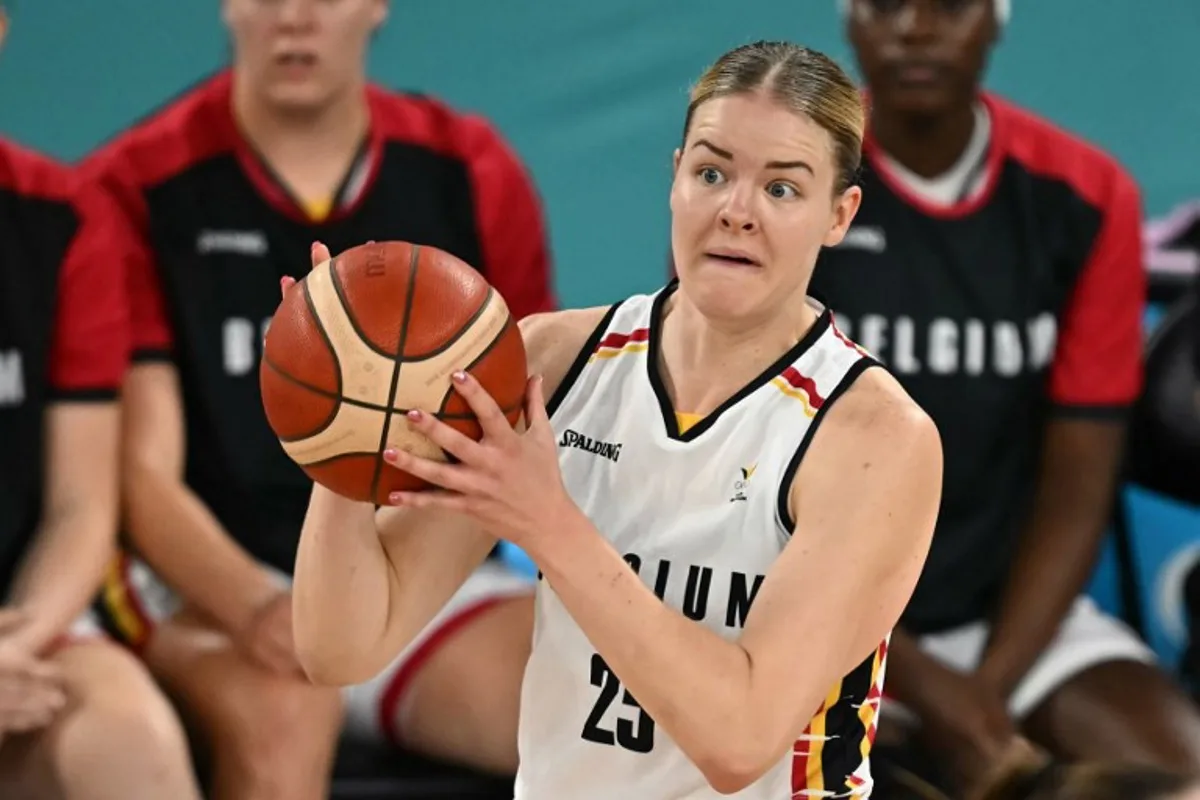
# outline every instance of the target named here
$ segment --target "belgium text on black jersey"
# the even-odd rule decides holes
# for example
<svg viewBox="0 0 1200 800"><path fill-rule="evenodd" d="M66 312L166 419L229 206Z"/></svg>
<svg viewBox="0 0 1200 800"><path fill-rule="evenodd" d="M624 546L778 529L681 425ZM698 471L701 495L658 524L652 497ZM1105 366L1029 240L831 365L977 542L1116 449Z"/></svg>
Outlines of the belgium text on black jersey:
<svg viewBox="0 0 1200 800"><path fill-rule="evenodd" d="M904 623L915 631L940 629L984 616L995 600L1011 560L1015 538L1029 517L1041 434L1048 413L1099 415L1119 413L1135 399L1140 387L1145 272L1142 265L1139 194L1133 180L1106 154L1044 121L989 95L984 98L993 125L983 186L973 197L951 206L933 206L913 194L888 168L872 139L867 138L862 206L842 245L822 253L812 285L813 294L831 305L841 329L886 364L938 424L945 452L944 497L933 549Z"/></svg>

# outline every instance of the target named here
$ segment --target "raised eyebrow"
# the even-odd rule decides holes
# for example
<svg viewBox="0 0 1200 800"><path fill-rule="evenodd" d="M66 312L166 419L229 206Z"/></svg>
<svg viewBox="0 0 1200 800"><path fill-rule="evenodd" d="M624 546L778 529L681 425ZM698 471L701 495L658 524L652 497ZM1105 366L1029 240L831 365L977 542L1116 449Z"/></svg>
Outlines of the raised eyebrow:
<svg viewBox="0 0 1200 800"><path fill-rule="evenodd" d="M807 171L811 175L815 176L815 172L810 164L799 159L794 161L771 161L766 164L766 169L775 169L779 170L792 169L801 169Z"/></svg>
<svg viewBox="0 0 1200 800"><path fill-rule="evenodd" d="M691 149L703 146L719 157L730 161L734 160L733 154L729 151L719 147L702 138L695 141Z"/></svg>

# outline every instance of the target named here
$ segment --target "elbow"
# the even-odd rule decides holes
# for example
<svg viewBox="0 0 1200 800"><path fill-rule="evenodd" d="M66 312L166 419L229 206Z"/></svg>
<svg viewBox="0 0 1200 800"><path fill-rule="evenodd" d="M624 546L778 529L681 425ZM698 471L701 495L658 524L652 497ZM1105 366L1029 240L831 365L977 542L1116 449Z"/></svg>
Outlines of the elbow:
<svg viewBox="0 0 1200 800"><path fill-rule="evenodd" d="M729 744L725 749L697 761L697 765L712 789L722 795L732 795L744 790L752 785L765 775L778 759L769 757L752 749Z"/></svg>
<svg viewBox="0 0 1200 800"><path fill-rule="evenodd" d="M759 780L781 760L786 752L788 745L776 746L759 732L751 733L741 733L731 738L727 729L714 731L711 747L695 759L695 763L712 789L721 795L730 795L743 791ZM742 728L743 731L754 731L754 728Z"/></svg>
<svg viewBox="0 0 1200 800"><path fill-rule="evenodd" d="M337 635L327 630L321 630L319 625L310 624L294 605L293 618L293 641L296 660L309 682L315 685L331 687L344 687L365 683L378 674L387 664L376 665L374 659ZM293 603L298 598L293 593Z"/></svg>
<svg viewBox="0 0 1200 800"><path fill-rule="evenodd" d="M301 635L298 626L295 632L295 654L298 663L309 682L313 685L338 688L363 683L371 677L354 668L353 660L334 652L333 648L322 646Z"/></svg>

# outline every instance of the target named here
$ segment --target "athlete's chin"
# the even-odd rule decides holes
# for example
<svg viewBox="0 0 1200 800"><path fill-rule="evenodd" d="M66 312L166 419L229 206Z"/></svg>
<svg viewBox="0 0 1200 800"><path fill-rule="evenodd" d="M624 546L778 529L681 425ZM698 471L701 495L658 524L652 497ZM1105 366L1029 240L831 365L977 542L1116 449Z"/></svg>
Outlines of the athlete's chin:
<svg viewBox="0 0 1200 800"><path fill-rule="evenodd" d="M270 87L266 94L266 100L273 109L279 113L294 115L314 114L329 105L331 92L323 85L307 81L294 83L281 83Z"/></svg>
<svg viewBox="0 0 1200 800"><path fill-rule="evenodd" d="M729 320L753 316L764 305L772 290L766 279L765 270L756 267L758 274L741 274L741 270L716 273L704 270L681 276L684 290L694 306L707 318Z"/></svg>

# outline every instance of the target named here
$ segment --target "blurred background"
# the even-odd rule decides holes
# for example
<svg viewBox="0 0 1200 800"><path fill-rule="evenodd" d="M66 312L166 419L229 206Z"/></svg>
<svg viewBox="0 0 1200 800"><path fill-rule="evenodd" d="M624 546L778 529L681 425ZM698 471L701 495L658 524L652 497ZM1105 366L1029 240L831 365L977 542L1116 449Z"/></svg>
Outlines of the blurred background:
<svg viewBox="0 0 1200 800"><path fill-rule="evenodd" d="M669 163L678 140L689 84L717 53L756 39L789 39L823 50L853 70L854 64L834 0L618 0L573 4L541 0L392 2L390 18L371 50L370 77L385 87L434 94L459 109L488 116L529 167L545 205L560 298L565 307L605 303L660 287L667 274ZM1200 128L1200 3L1195 0L1014 0L1013 14L987 72L987 88L1099 145L1118 159L1138 181L1144 201L1146 263L1152 277L1145 332L1151 342L1165 313L1194 290L1200 253ZM228 47L215 0L19 0L8 5L13 27L0 57L0 134L72 162L226 64ZM1200 394L1181 344L1151 364L1151 385L1133 428L1134 448L1111 533L1089 591L1102 607L1128 620L1190 689L1200 669L1189 606L1200 609L1200 437Z"/></svg>
<svg viewBox="0 0 1200 800"><path fill-rule="evenodd" d="M671 150L677 145L688 86L711 59L735 45L761 38L792 39L822 50L853 67L834 0L740 0L736 5L716 0L608 0L602 3L548 3L541 0L438 0L434 2L397 2L371 53L370 76L389 87L424 91L491 118L531 168L546 205L562 299L565 306L600 303L659 286L665 262L646 255L667 252L667 195ZM1200 69L1194 49L1200 41L1200 5L1191 0L1019 0L987 76L989 88L1103 146L1131 170L1143 189L1148 214L1159 215L1200 192L1195 135L1200 129L1200 93L1193 90ZM12 10L14 31L0 58L0 130L56 156L73 159L225 63L225 33L213 2L22 0Z"/></svg>

